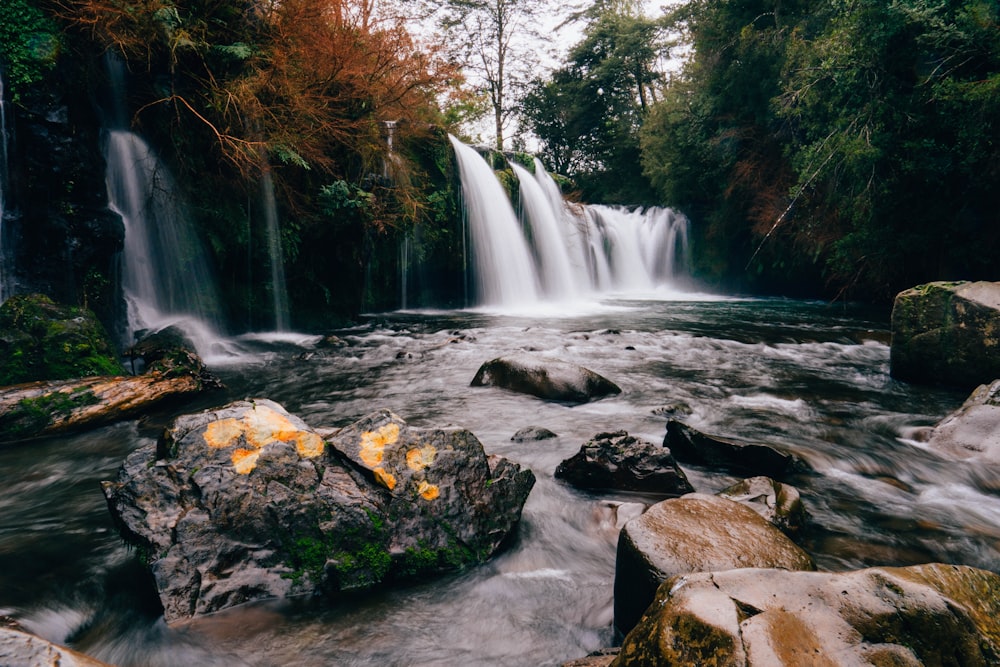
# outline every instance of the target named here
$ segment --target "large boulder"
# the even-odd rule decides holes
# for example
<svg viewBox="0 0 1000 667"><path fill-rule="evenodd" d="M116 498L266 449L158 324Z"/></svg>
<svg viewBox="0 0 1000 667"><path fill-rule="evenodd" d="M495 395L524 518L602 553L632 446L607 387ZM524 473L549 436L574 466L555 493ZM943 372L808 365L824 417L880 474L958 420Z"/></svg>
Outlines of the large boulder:
<svg viewBox="0 0 1000 667"><path fill-rule="evenodd" d="M115 482L102 483L109 507L124 538L136 547L151 569L168 622L217 611L249 600L366 589L394 579L444 571L487 559L510 537L535 478L532 473L503 458L486 456L480 442L467 430L415 429L389 411L377 412L333 434L328 440L274 402L261 399L236 402L219 409L177 418L158 443L139 448L126 459Z"/></svg>
<svg viewBox="0 0 1000 667"><path fill-rule="evenodd" d="M670 419L663 444L671 450L678 461L710 467L715 467L740 474L771 477L780 480L792 474L808 470L808 465L792 453L779 448L764 444L734 440L705 434L679 421Z"/></svg>
<svg viewBox="0 0 1000 667"><path fill-rule="evenodd" d="M989 464L1000 464L1000 379L989 384L979 386L959 408L946 417L934 427L917 435L926 441L929 448L940 454L956 459L972 459Z"/></svg>
<svg viewBox="0 0 1000 667"><path fill-rule="evenodd" d="M625 525L619 536L614 587L614 620L616 632L623 635L633 628L653 599L660 584L673 575L748 567L811 570L815 568L812 558L774 526L751 509L739 503L716 496L693 493L679 498L662 501Z"/></svg>
<svg viewBox="0 0 1000 667"><path fill-rule="evenodd" d="M600 433L583 445L577 454L561 462L555 470L555 477L563 480L576 487L586 489L612 489L656 493L678 496L694 491L685 474L678 466L670 450L633 436L624 431L609 433Z"/></svg>
<svg viewBox="0 0 1000 667"><path fill-rule="evenodd" d="M57 304L48 297L40 294L13 295L0 306L0 387L35 381L58 380L104 375L121 375L124 371L119 363L113 346L104 328L92 312L84 308Z"/></svg>
<svg viewBox="0 0 1000 667"><path fill-rule="evenodd" d="M890 359L892 376L903 381L950 385L969 388L1000 378L1000 282L934 282L909 289L896 295L891 318L892 337Z"/></svg>
<svg viewBox="0 0 1000 667"><path fill-rule="evenodd" d="M570 403L582 403L621 392L620 388L610 380L586 368L575 364L527 355L497 358L482 364L471 383L471 386L495 386L549 400Z"/></svg>
<svg viewBox="0 0 1000 667"><path fill-rule="evenodd" d="M955 565L929 564L899 568L875 568L843 573L794 572L774 569L743 569L682 575L666 580L640 624L626 638L617 657L611 664L615 667L658 665L726 665L752 667L795 665L823 667L953 665L1000 665L1000 574Z"/></svg>
<svg viewBox="0 0 1000 667"><path fill-rule="evenodd" d="M718 496L744 504L755 511L786 534L793 535L799 532L806 522L807 515L798 490L793 486L781 483L764 476L757 476L740 481L719 492Z"/></svg>

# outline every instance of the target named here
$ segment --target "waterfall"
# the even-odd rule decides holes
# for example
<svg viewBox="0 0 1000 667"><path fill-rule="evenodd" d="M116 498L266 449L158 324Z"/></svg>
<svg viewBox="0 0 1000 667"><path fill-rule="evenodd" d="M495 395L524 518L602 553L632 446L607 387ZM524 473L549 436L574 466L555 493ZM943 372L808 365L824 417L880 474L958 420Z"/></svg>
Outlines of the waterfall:
<svg viewBox="0 0 1000 667"><path fill-rule="evenodd" d="M460 171L464 204L468 220L474 271L475 286L479 305L496 306L515 306L536 303L538 299L538 282L536 269L516 215L503 188L489 164L472 148L451 137Z"/></svg>
<svg viewBox="0 0 1000 667"><path fill-rule="evenodd" d="M8 238L8 231L5 227L5 220L8 185L8 132L7 128L4 80L2 71L0 71L0 304L14 293L11 275L12 255Z"/></svg>
<svg viewBox="0 0 1000 667"><path fill-rule="evenodd" d="M106 179L110 207L123 218L125 229L122 281L128 308L129 330L156 329L173 324L181 325L199 347L199 352L214 339L221 323L214 280L203 250L191 226L187 211L170 174L148 144L137 135L127 130L116 129L108 131L106 153L107 168Z"/></svg>
<svg viewBox="0 0 1000 667"><path fill-rule="evenodd" d="M270 264L271 278L272 301L275 320L275 330L279 332L288 331L290 322L288 299L283 260L283 256L273 179L269 169L264 169L261 185L266 238Z"/></svg>
<svg viewBox="0 0 1000 667"><path fill-rule="evenodd" d="M519 196L528 235L522 229L494 170L475 150L450 137L458 160L479 305L523 306L538 303L541 296L545 303L598 298L604 294L659 296L678 293L677 284L684 280L688 264L688 221L684 216L664 207L632 208L597 205L567 205L558 186L536 158L534 174L518 164L509 163L519 182Z"/></svg>

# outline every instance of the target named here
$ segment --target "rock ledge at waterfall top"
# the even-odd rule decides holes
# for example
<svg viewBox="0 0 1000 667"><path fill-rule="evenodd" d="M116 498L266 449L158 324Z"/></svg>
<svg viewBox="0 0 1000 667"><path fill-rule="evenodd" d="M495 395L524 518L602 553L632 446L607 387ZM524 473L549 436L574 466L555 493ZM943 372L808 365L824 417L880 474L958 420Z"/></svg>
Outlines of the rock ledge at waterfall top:
<svg viewBox="0 0 1000 667"><path fill-rule="evenodd" d="M1000 378L1000 282L934 282L909 289L897 295L894 302L891 320L892 338L890 354L891 375L897 379L910 382L950 385L969 389Z"/></svg>
<svg viewBox="0 0 1000 667"><path fill-rule="evenodd" d="M274 402L259 399L236 402L215 410L179 417L156 444L145 445L128 456L115 481L102 483L110 511L124 538L138 548L153 574L168 622L206 614L252 600L364 590L398 579L446 571L485 560L501 548L519 522L521 510L535 479L533 473L504 458L486 455L480 442L467 429L415 429L387 410L375 412L325 438Z"/></svg>
<svg viewBox="0 0 1000 667"><path fill-rule="evenodd" d="M621 393L621 389L615 383L587 368L571 363L524 354L493 359L481 365L470 386L495 386L549 400L570 403L583 403L610 395Z"/></svg>

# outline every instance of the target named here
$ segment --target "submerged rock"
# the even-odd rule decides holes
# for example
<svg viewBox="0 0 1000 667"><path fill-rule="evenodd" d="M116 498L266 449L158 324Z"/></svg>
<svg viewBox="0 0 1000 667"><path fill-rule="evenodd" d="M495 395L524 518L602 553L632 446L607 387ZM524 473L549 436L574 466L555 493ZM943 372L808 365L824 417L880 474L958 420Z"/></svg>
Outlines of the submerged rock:
<svg viewBox="0 0 1000 667"><path fill-rule="evenodd" d="M789 452L764 444L738 441L705 434L679 421L670 419L663 445L669 448L680 462L720 468L742 474L761 475L779 479L791 474L808 470L808 465Z"/></svg>
<svg viewBox="0 0 1000 667"><path fill-rule="evenodd" d="M1000 574L969 567L931 564L897 568L875 568L843 573L797 572L773 569L740 569L680 575L670 578L659 588L656 598L637 627L629 633L612 665L619 667L654 665L743 665L747 667L770 667L777 665L856 666L985 665L1000 665Z"/></svg>
<svg viewBox="0 0 1000 667"><path fill-rule="evenodd" d="M577 454L561 462L555 470L555 477L582 489L612 489L656 493L679 496L694 490L683 471L679 468L670 450L630 435L624 431L599 434L582 446Z"/></svg>
<svg viewBox="0 0 1000 667"><path fill-rule="evenodd" d="M529 426L520 429L511 437L511 441L518 442L540 441L541 440L556 438L557 434L543 427L533 426Z"/></svg>
<svg viewBox="0 0 1000 667"><path fill-rule="evenodd" d="M480 366L470 386L495 386L549 400L571 403L583 403L610 395L620 393L621 389L614 383L600 375L579 365L527 355L520 355L512 357L496 358Z"/></svg>
<svg viewBox="0 0 1000 667"><path fill-rule="evenodd" d="M716 496L693 493L679 498L666 500L654 505L641 516L628 522L621 532L618 543L614 589L614 623L618 634L625 634L632 629L653 599L657 589L664 580L678 574L752 567L777 567L795 570L815 570L812 558L775 527L754 511L739 503Z"/></svg>
<svg viewBox="0 0 1000 667"><path fill-rule="evenodd" d="M909 289L896 295L891 318L892 339L890 353L891 375L900 380L971 388L1000 378L1000 282L934 282Z"/></svg>
<svg viewBox="0 0 1000 667"><path fill-rule="evenodd" d="M136 546L152 571L168 622L209 613L255 599L367 589L393 579L449 570L487 559L510 537L535 478L532 473L501 457L487 457L476 437L466 430L415 429L388 411L377 412L333 434L328 440L270 400L240 401L216 410L179 417L158 442L138 449L126 459L115 482L102 483L109 508L125 539Z"/></svg>
<svg viewBox="0 0 1000 667"><path fill-rule="evenodd" d="M787 534L796 534L806 523L806 512L798 490L791 485L783 484L765 476L759 476L742 480L719 492L718 496L741 503L751 508L771 523Z"/></svg>

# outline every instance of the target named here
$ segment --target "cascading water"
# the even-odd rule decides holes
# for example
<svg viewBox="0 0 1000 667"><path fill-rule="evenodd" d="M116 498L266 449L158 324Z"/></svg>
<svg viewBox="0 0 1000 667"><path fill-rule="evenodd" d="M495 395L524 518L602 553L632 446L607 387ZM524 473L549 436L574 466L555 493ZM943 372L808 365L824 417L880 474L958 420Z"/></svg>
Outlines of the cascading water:
<svg viewBox="0 0 1000 667"><path fill-rule="evenodd" d="M270 170L265 169L261 180L262 202L268 251L270 264L272 299L275 321L275 330L279 332L289 331L290 317L279 224L273 179Z"/></svg>
<svg viewBox="0 0 1000 667"><path fill-rule="evenodd" d="M528 170L515 163L510 164L518 179L521 203L530 225L544 294L547 298L564 299L577 295L579 291L579 276L572 266L567 244L561 230L564 221L558 218L558 211L553 209L540 184Z"/></svg>
<svg viewBox="0 0 1000 667"><path fill-rule="evenodd" d="M128 311L128 324L131 332L175 325L184 330L204 358L209 354L212 346L219 338L222 320L213 276L203 248L191 224L187 208L168 169L144 140L126 128L124 66L120 61L108 59L108 70L113 98L106 144L106 182L110 208L121 216L125 227L122 280Z"/></svg>
<svg viewBox="0 0 1000 667"><path fill-rule="evenodd" d="M125 130L110 130L108 134L106 151L107 169L106 178L110 207L122 217L125 228L123 287L128 305L129 326L131 330L156 329L172 324L182 326L199 347L199 351L215 337L220 325L219 309L212 275L200 244L191 227L185 206L169 173L148 144L135 134Z"/></svg>
<svg viewBox="0 0 1000 667"><path fill-rule="evenodd" d="M599 205L570 206L563 200L557 184L536 159L534 174L518 164L510 164L519 181L520 202L531 235L528 241L491 166L473 149L452 138L462 178L462 190L472 244L472 256L480 305L521 306L538 304L540 294L546 302L591 299L607 293L667 293L684 275L687 265L687 219L667 208L632 209Z"/></svg>
<svg viewBox="0 0 1000 667"><path fill-rule="evenodd" d="M537 302L539 295L537 273L516 215L501 184L490 166L476 150L451 137L461 174L463 199L468 219L477 293L480 305L495 306L520 306Z"/></svg>

